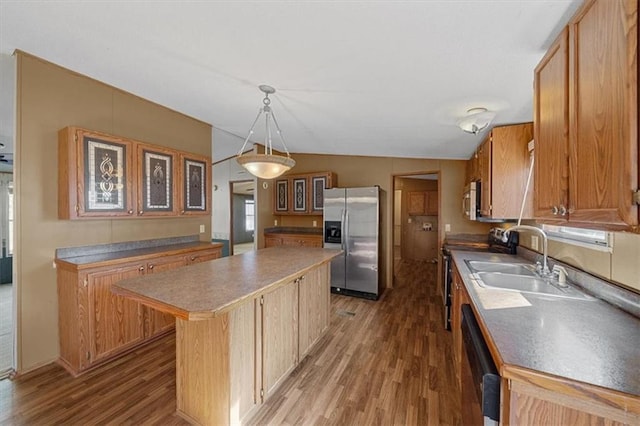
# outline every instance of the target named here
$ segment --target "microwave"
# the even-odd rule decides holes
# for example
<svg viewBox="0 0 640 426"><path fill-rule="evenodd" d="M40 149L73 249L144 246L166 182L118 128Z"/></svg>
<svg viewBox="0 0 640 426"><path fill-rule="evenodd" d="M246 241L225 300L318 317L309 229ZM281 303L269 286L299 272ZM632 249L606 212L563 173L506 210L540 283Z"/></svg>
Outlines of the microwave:
<svg viewBox="0 0 640 426"><path fill-rule="evenodd" d="M467 219L472 220L476 220L480 218L481 194L481 181L473 181L465 186L462 202L462 206L463 214Z"/></svg>

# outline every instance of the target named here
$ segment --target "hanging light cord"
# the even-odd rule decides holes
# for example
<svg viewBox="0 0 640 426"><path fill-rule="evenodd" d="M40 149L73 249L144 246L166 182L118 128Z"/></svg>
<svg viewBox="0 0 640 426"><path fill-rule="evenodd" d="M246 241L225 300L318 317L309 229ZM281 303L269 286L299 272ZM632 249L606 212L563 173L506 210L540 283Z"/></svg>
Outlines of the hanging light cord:
<svg viewBox="0 0 640 426"><path fill-rule="evenodd" d="M291 157L288 150L281 131L275 116L270 106L271 101L267 92L263 101L264 106L260 107L259 111L239 152L238 156L242 155L247 144L254 132L254 128L260 117L263 112L265 113L265 124L266 128L265 143L265 154L269 155L273 155L271 130L270 123L270 117L271 117L276 128L276 133L279 135L287 157Z"/></svg>

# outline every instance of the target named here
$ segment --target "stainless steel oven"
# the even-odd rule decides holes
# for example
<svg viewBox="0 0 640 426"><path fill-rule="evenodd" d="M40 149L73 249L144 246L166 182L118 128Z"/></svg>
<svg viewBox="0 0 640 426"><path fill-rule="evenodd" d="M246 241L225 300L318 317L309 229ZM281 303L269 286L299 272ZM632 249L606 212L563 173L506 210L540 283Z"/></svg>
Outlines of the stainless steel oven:
<svg viewBox="0 0 640 426"><path fill-rule="evenodd" d="M461 367L462 391L462 423L466 425L498 425L500 418L500 391L501 379L470 305L464 304L462 308L462 323L461 327L463 343L462 363Z"/></svg>

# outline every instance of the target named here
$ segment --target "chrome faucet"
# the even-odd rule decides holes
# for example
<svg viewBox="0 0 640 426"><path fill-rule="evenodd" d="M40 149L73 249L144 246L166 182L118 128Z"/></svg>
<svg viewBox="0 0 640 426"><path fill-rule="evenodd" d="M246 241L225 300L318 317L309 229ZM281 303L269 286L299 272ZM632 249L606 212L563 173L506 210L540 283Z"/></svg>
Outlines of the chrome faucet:
<svg viewBox="0 0 640 426"><path fill-rule="evenodd" d="M543 262L541 274L543 277L547 277L551 275L548 265L548 238L546 233L541 229L533 226L525 225L515 225L508 229L503 235L503 240L507 240L509 231L524 230L529 231L537 233L542 236L543 242Z"/></svg>

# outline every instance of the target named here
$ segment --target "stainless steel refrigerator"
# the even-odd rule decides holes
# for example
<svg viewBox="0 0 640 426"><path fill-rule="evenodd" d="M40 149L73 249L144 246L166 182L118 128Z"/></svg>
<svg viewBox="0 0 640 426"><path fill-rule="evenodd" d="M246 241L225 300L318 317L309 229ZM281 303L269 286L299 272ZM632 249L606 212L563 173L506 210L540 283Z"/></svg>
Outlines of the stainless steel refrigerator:
<svg viewBox="0 0 640 426"><path fill-rule="evenodd" d="M342 256L334 258L331 264L331 288L332 292L367 298L376 300L379 295L379 227L380 190L378 186L361 188L336 188L324 190L324 205L323 209L324 223L324 248L338 248L343 250Z"/></svg>

